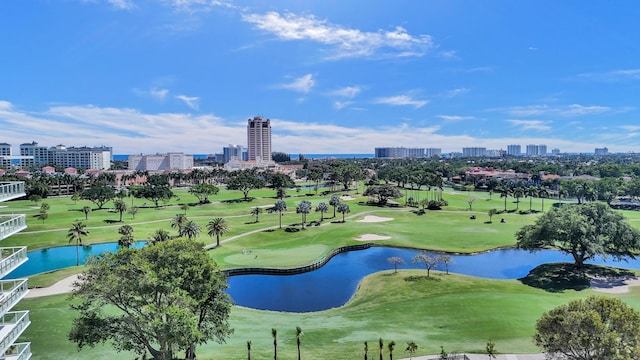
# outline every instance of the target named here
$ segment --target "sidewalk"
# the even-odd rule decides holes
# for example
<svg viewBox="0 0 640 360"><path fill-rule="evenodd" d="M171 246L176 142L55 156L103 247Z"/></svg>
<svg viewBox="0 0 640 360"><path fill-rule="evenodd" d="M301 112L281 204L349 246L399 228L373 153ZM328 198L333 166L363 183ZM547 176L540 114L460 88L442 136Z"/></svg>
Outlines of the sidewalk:
<svg viewBox="0 0 640 360"><path fill-rule="evenodd" d="M72 275L48 287L30 289L29 291L25 296L25 298L32 298L51 295L55 295L65 293L70 293L72 290L72 285L77 279L77 275Z"/></svg>
<svg viewBox="0 0 640 360"><path fill-rule="evenodd" d="M545 360L544 354L499 354L494 360ZM438 360L440 356L436 355L428 355L426 356L417 356L410 358L406 357L399 360ZM465 354L469 360L489 360L488 355L484 354Z"/></svg>

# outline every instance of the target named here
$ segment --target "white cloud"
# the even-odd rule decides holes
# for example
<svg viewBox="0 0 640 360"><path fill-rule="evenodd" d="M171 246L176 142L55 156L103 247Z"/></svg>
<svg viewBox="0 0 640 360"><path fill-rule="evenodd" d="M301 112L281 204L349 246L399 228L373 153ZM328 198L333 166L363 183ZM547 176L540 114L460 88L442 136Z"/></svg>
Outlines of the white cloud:
<svg viewBox="0 0 640 360"><path fill-rule="evenodd" d="M613 111L613 108L602 106L585 106L577 104L570 104L572 105L555 106L541 105L521 106L502 109L508 114L515 116L532 116L551 115L568 117L597 114Z"/></svg>
<svg viewBox="0 0 640 360"><path fill-rule="evenodd" d="M400 96L385 97L376 99L374 102L378 104L385 104L397 106L404 106L406 105L413 106L416 108L420 108L429 103L429 101L425 100L418 100L414 99L409 96L405 95L398 95Z"/></svg>
<svg viewBox="0 0 640 360"><path fill-rule="evenodd" d="M520 128L520 130L525 131L531 130L540 131L548 131L553 128L547 124L551 123L549 121L533 120L525 120L511 119L506 121L512 125L512 126Z"/></svg>
<svg viewBox="0 0 640 360"><path fill-rule="evenodd" d="M114 7L121 10L126 10L133 9L136 5L132 2L134 1L126 0L108 0L106 1Z"/></svg>
<svg viewBox="0 0 640 360"><path fill-rule="evenodd" d="M164 89L158 88L153 87L148 90L142 90L135 88L133 90L134 93L142 97L151 97L155 99L160 101L164 100L167 95L168 95L169 91L168 89Z"/></svg>
<svg viewBox="0 0 640 360"><path fill-rule="evenodd" d="M329 58L337 59L351 57L388 56L422 56L425 51L433 46L432 40L429 35L422 35L414 36L409 34L406 29L398 26L393 30L379 30L375 32L364 32L357 29L347 28L318 19L312 15L306 15L302 16L287 12L283 14L274 11L263 14L247 14L243 16L243 20L253 24L256 28L273 34L281 40L290 41L311 41L326 45L333 51Z"/></svg>
<svg viewBox="0 0 640 360"><path fill-rule="evenodd" d="M435 116L446 121L455 121L472 120L476 118L473 116L466 116L448 115L439 115Z"/></svg>
<svg viewBox="0 0 640 360"><path fill-rule="evenodd" d="M451 90L447 92L446 97L451 98L468 93L469 91L469 89L462 87L464 88L458 88Z"/></svg>
<svg viewBox="0 0 640 360"><path fill-rule="evenodd" d="M578 75L578 77L588 79L599 81L612 82L631 80L640 80L640 69L624 69L622 70L614 70L606 72L601 72L583 73Z"/></svg>
<svg viewBox="0 0 640 360"><path fill-rule="evenodd" d="M334 104L334 108L338 109L339 110L343 109L343 108L348 106L354 103L349 101L343 102L339 101L335 101Z"/></svg>
<svg viewBox="0 0 640 360"><path fill-rule="evenodd" d="M360 93L362 89L358 86L348 86L331 92L330 95L344 97L350 98L354 98L356 96Z"/></svg>
<svg viewBox="0 0 640 360"><path fill-rule="evenodd" d="M307 74L292 81L293 82L278 85L277 87L303 93L309 93L316 83L314 79L312 74Z"/></svg>
<svg viewBox="0 0 640 360"><path fill-rule="evenodd" d="M531 51L535 51L540 50L536 47L533 47L532 46L528 47L528 50Z"/></svg>
<svg viewBox="0 0 640 360"><path fill-rule="evenodd" d="M189 97L185 95L178 95L174 97L184 102L186 105L195 110L198 110L199 106L198 102L200 98L198 97Z"/></svg>
<svg viewBox="0 0 640 360"><path fill-rule="evenodd" d="M640 125L623 125L619 127L627 131L632 132L640 131Z"/></svg>
<svg viewBox="0 0 640 360"><path fill-rule="evenodd" d="M446 51L441 51L437 53L438 57L439 57L446 60L459 60L459 57L457 56L457 52L452 50L448 50Z"/></svg>

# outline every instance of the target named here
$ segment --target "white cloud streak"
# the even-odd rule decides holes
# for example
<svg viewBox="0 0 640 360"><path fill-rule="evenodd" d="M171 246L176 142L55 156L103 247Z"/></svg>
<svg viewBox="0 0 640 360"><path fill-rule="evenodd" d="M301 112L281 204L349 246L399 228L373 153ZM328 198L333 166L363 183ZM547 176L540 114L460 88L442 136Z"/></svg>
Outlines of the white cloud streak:
<svg viewBox="0 0 640 360"><path fill-rule="evenodd" d="M640 80L640 69L624 69L622 70L614 70L606 72L602 72L584 73L578 75L579 79L580 78L588 79L597 81L610 82L629 81Z"/></svg>
<svg viewBox="0 0 640 360"><path fill-rule="evenodd" d="M548 131L553 128L547 124L551 123L549 121L533 120L527 120L511 119L509 120L505 120L513 126L518 128L523 131L527 131L531 130L538 131Z"/></svg>
<svg viewBox="0 0 640 360"><path fill-rule="evenodd" d="M330 95L349 98L353 98L358 95L361 91L361 87L357 86L348 86L331 92Z"/></svg>
<svg viewBox="0 0 640 360"><path fill-rule="evenodd" d="M604 106L586 106L578 104L570 104L572 105L559 106L537 105L513 107L501 110L512 116L535 116L550 115L555 116L570 117L586 115L600 114L614 110L612 108Z"/></svg>
<svg viewBox="0 0 640 360"><path fill-rule="evenodd" d="M473 116L467 116L447 115L437 115L436 117L446 121L450 121L452 122L457 121L472 120L476 118Z"/></svg>
<svg viewBox="0 0 640 360"><path fill-rule="evenodd" d="M281 84L277 86L278 88L290 90L297 92L304 93L309 93L316 83L314 79L312 74L307 74L303 76L296 79L289 83Z"/></svg>
<svg viewBox="0 0 640 360"><path fill-rule="evenodd" d="M400 96L395 96L379 98L373 102L379 104L384 104L396 106L413 106L416 108L420 108L429 103L429 101L425 100L418 100L414 99L409 96L405 95L398 95Z"/></svg>
<svg viewBox="0 0 640 360"><path fill-rule="evenodd" d="M195 110L199 110L199 105L198 103L200 99L199 97L191 97L184 95L178 95L174 97L184 102L186 105Z"/></svg>
<svg viewBox="0 0 640 360"><path fill-rule="evenodd" d="M336 59L355 57L388 56L406 57L411 56L422 56L430 48L434 46L430 35L412 36L406 30L398 25L394 30L379 30L375 32L368 32L347 28L318 19L312 15L300 16L289 12L282 14L274 11L263 14L244 14L243 20L254 25L258 29L272 34L282 41L311 41L326 45L332 50L332 54L327 58Z"/></svg>

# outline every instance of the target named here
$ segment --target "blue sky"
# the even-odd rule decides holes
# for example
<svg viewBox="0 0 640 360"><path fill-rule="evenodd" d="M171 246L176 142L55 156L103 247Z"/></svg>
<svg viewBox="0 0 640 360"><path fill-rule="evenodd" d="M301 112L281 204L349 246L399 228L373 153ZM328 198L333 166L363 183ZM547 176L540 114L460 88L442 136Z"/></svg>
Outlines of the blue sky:
<svg viewBox="0 0 640 360"><path fill-rule="evenodd" d="M36 140L42 145L111 145L117 154L180 151L191 153L220 153L223 145L246 143L246 120L258 114L272 120L274 150L295 153L369 153L381 146L438 147L449 153L471 145L503 150L510 144L542 144L568 152L593 152L593 148L607 146L612 152L640 152L640 27L637 22L640 6L637 0L601 1L566 0L480 1L401 0L389 1L306 0L276 1L159 0L9 0L0 2L0 141L15 145Z"/></svg>

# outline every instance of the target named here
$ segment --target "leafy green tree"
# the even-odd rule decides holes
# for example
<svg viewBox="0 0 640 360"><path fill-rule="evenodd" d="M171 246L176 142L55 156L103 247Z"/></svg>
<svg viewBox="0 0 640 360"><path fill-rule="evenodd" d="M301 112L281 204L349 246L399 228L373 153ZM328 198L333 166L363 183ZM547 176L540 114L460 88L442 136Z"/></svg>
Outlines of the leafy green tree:
<svg viewBox="0 0 640 360"><path fill-rule="evenodd" d="M44 221L48 218L48 212L45 210L40 210L40 212L34 216L39 220L41 220L44 225Z"/></svg>
<svg viewBox="0 0 640 360"><path fill-rule="evenodd" d="M469 207L469 211L472 211L472 206L474 202L478 200L478 198L476 197L471 196L466 198L466 202L467 202Z"/></svg>
<svg viewBox="0 0 640 360"><path fill-rule="evenodd" d="M392 199L399 198L403 196L401 192L395 187L390 185L375 185L367 187L367 188L363 194L364 196L373 197L377 198L377 204L381 206L386 205L388 199Z"/></svg>
<svg viewBox="0 0 640 360"><path fill-rule="evenodd" d="M207 228L207 234L212 237L215 236L216 238L216 247L220 247L220 237L230 231L230 229L225 219L220 217L218 217L208 222L206 226Z"/></svg>
<svg viewBox="0 0 640 360"><path fill-rule="evenodd" d="M255 223L258 223L259 221L259 216L263 211L263 209L257 206L251 209L251 215L254 215L255 217Z"/></svg>
<svg viewBox="0 0 640 360"><path fill-rule="evenodd" d="M394 267L394 273L397 273L397 269L398 265L406 263L404 262L406 261L402 258L397 256L394 256L387 258L387 262L393 265Z"/></svg>
<svg viewBox="0 0 640 360"><path fill-rule="evenodd" d="M119 214L119 222L122 222L122 218L123 214L127 209L127 205L126 202L120 199L116 199L118 200L114 200L114 208Z"/></svg>
<svg viewBox="0 0 640 360"><path fill-rule="evenodd" d="M407 346L405 350L410 356L410 359L414 356L417 351L418 347L416 343L413 341L409 341L411 342L407 342Z"/></svg>
<svg viewBox="0 0 640 360"><path fill-rule="evenodd" d="M634 258L640 248L640 232L628 224L623 215L614 211L606 205L601 203L587 203L561 206L543 214L534 224L522 227L516 234L518 247L524 249L535 251L543 248L554 247L565 253L572 255L576 268L582 268L585 262L597 255L610 256L619 259L627 257Z"/></svg>
<svg viewBox="0 0 640 360"><path fill-rule="evenodd" d="M336 216L336 209L337 207L340 203L340 199L337 195L333 195L330 197L329 204L329 205L333 207L333 218L337 217Z"/></svg>
<svg viewBox="0 0 640 360"><path fill-rule="evenodd" d="M278 213L279 223L279 227L281 230L282 226L282 220L283 212L287 210L287 206L286 202L282 200L278 200L274 205L273 210L277 212Z"/></svg>
<svg viewBox="0 0 640 360"><path fill-rule="evenodd" d="M571 360L631 360L640 358L640 314L617 298L598 296L592 296L585 299L574 300L565 305L553 309L546 313L537 321L534 342L543 349L549 358L559 358Z"/></svg>
<svg viewBox="0 0 640 360"><path fill-rule="evenodd" d="M233 172L230 177L227 181L227 189L232 190L240 190L243 194L243 200L246 201L248 200L248 195L251 190L263 188L265 184L263 180L258 177L257 173L253 170L248 169L246 170L241 170Z"/></svg>
<svg viewBox="0 0 640 360"><path fill-rule="evenodd" d="M232 306L230 296L224 292L227 287L226 277L198 242L178 239L174 241L163 242L139 249L121 249L117 252L106 252L91 259L87 269L80 276L80 280L74 284L71 307L79 313L72 324L68 339L78 344L79 349L108 342L118 351L131 351L139 355L149 353L157 360L173 360L177 351L186 352L186 359L195 359L195 347L211 340L222 343L232 332L227 320ZM176 266L178 257L180 266Z"/></svg>
<svg viewBox="0 0 640 360"><path fill-rule="evenodd" d="M395 343L396 342L392 341L388 343L389 359L392 360L393 360L393 352L395 347Z"/></svg>
<svg viewBox="0 0 640 360"><path fill-rule="evenodd" d="M180 205L180 209L183 210L184 214L186 215L189 208L189 205L185 203Z"/></svg>
<svg viewBox="0 0 640 360"><path fill-rule="evenodd" d="M171 237L167 231L163 229L158 229L153 233L149 236L149 240L148 240L151 245L161 242L167 241L171 239Z"/></svg>
<svg viewBox="0 0 640 360"><path fill-rule="evenodd" d="M448 275L449 273L449 265L454 262L453 258L451 256L444 254L443 255L439 255L437 259L438 259L439 262L445 265L446 274Z"/></svg>
<svg viewBox="0 0 640 360"><path fill-rule="evenodd" d="M351 212L348 204L344 203L340 203L337 208L337 211L342 214L342 221L344 224L345 220L345 215Z"/></svg>
<svg viewBox="0 0 640 360"><path fill-rule="evenodd" d="M82 192L81 198L93 202L99 209L103 209L104 205L108 202L115 198L115 189L111 186L107 185L103 185L96 183L89 188Z"/></svg>
<svg viewBox="0 0 640 360"><path fill-rule="evenodd" d="M306 200L302 200L297 206L296 209L296 213L301 214L302 217L301 221L302 220L301 224L303 229L305 228L306 219L306 215L310 213L312 208L312 206L310 202Z"/></svg>
<svg viewBox="0 0 640 360"><path fill-rule="evenodd" d="M119 246L128 248L132 246L135 242L133 235L133 230L132 226L128 225L122 225L118 230L118 232L121 236L119 240L118 239L118 244Z"/></svg>
<svg viewBox="0 0 640 360"><path fill-rule="evenodd" d="M137 198L144 198L148 200L153 202L156 208L159 207L159 201L167 201L173 197L174 195L170 188L169 184L167 182L163 182L161 178L153 181L149 181L140 187L135 190L134 196Z"/></svg>
<svg viewBox="0 0 640 360"><path fill-rule="evenodd" d="M320 221L322 222L324 219L324 213L328 212L328 208L329 209L327 204L323 202L321 202L316 206L315 210L316 212L320 212L321 213L321 217Z"/></svg>
<svg viewBox="0 0 640 360"><path fill-rule="evenodd" d="M412 263L416 264L423 263L425 264L425 267L427 271L427 277L431 276L430 275L430 270L437 266L440 262L440 258L436 256L430 256L427 252L423 251L416 255L412 258Z"/></svg>
<svg viewBox="0 0 640 360"><path fill-rule="evenodd" d="M489 222L490 224L492 221L492 217L499 212L498 211L498 210L494 208L488 210L488 215L490 219Z"/></svg>
<svg viewBox="0 0 640 360"><path fill-rule="evenodd" d="M91 211L91 207L89 206L85 206L82 208L82 212L83 212L85 216L85 220L88 220L88 215Z"/></svg>
<svg viewBox="0 0 640 360"><path fill-rule="evenodd" d="M67 238L69 239L69 243L74 242L76 243L76 256L77 260L76 262L76 266L79 266L79 248L82 244L83 237L88 236L90 232L86 229L86 225L82 222L77 221L72 224L71 228L67 231Z"/></svg>
<svg viewBox="0 0 640 360"><path fill-rule="evenodd" d="M489 339L486 345L486 352L490 360L491 359L495 359L497 354L497 352L495 349L495 343Z"/></svg>
<svg viewBox="0 0 640 360"><path fill-rule="evenodd" d="M267 177L267 182L269 183L269 187L276 189L285 188L283 189L294 187L295 184L291 177L283 173L277 173L273 172L275 173L270 173Z"/></svg>
<svg viewBox="0 0 640 360"><path fill-rule="evenodd" d="M286 196L286 189L281 187L282 188L277 188L276 194L276 198L281 199L285 198Z"/></svg>
<svg viewBox="0 0 640 360"><path fill-rule="evenodd" d="M75 203L73 204L77 204L77 200L78 202L81 198L80 193L78 192L74 192L72 196L71 195L71 200Z"/></svg>
<svg viewBox="0 0 640 360"><path fill-rule="evenodd" d="M201 183L192 186L188 191L197 198L200 204L204 204L209 203L209 197L215 195L219 192L219 188L214 185L205 183Z"/></svg>
<svg viewBox="0 0 640 360"><path fill-rule="evenodd" d="M139 208L135 206L131 206L127 211L128 213L132 215L132 219L135 219L135 215L138 213L139 209Z"/></svg>

